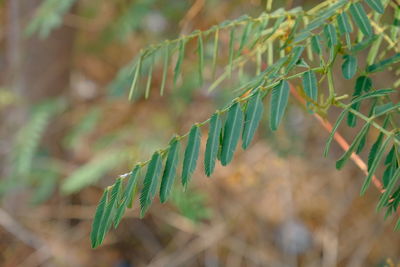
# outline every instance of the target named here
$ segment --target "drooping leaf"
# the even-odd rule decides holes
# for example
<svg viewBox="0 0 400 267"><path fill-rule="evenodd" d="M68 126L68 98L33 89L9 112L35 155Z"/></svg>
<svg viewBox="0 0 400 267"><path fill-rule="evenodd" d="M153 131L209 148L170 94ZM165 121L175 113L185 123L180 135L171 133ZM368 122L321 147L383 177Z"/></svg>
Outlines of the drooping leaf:
<svg viewBox="0 0 400 267"><path fill-rule="evenodd" d="M243 118L243 113L240 105L237 101L229 108L228 112L227 119L224 126L224 133L222 142L221 153L221 165L225 166L230 163L233 157L233 154L236 148L242 130Z"/></svg>
<svg viewBox="0 0 400 267"><path fill-rule="evenodd" d="M337 37L337 33L335 28L334 25L330 24L326 24L324 28L324 33L327 40L328 47L332 48L332 47L337 45L338 42Z"/></svg>
<svg viewBox="0 0 400 267"><path fill-rule="evenodd" d="M332 140L334 139L334 136L337 130L344 118L347 112L347 110L343 110L340 114L333 127L332 128L331 132L327 140L324 151L324 156L326 157L328 154Z"/></svg>
<svg viewBox="0 0 400 267"><path fill-rule="evenodd" d="M173 138L170 143L167 160L166 161L160 187L160 202L162 203L166 202L170 194L176 176L176 172L178 163L178 159L180 147L180 142L177 138Z"/></svg>
<svg viewBox="0 0 400 267"><path fill-rule="evenodd" d="M347 33L351 33L353 30L350 20L348 16L344 11L337 16L337 19L339 30L341 34L342 35Z"/></svg>
<svg viewBox="0 0 400 267"><path fill-rule="evenodd" d="M215 161L217 157L220 144L220 138L222 126L222 123L220 118L220 114L217 112L215 113L214 113L210 120L208 136L205 153L204 164L205 169L205 173L208 177L213 173L215 166Z"/></svg>
<svg viewBox="0 0 400 267"><path fill-rule="evenodd" d="M165 49L164 55L163 72L161 85L160 90L160 95L163 96L165 88L167 78L169 62L170 58L169 51L169 45L167 44L164 49Z"/></svg>
<svg viewBox="0 0 400 267"><path fill-rule="evenodd" d="M233 67L234 53L234 47L235 35L235 31L233 27L230 32L229 50L229 64L228 62L229 78L231 75Z"/></svg>
<svg viewBox="0 0 400 267"><path fill-rule="evenodd" d="M219 30L218 28L215 32L214 41L213 54L212 71L213 77L215 77L216 67L216 63L218 56L219 38Z"/></svg>
<svg viewBox="0 0 400 267"><path fill-rule="evenodd" d="M381 2L381 0L366 0L367 4L374 10L379 13L382 14L384 13L384 8Z"/></svg>
<svg viewBox="0 0 400 267"><path fill-rule="evenodd" d="M317 80L314 71L310 70L303 74L303 78L302 81L304 91L307 96L314 101L317 101L318 97Z"/></svg>
<svg viewBox="0 0 400 267"><path fill-rule="evenodd" d="M245 118L242 137L243 142L242 143L242 148L245 149L248 147L252 140L254 136L256 130L262 117L263 109L263 105L260 93L258 90L250 99L248 102L245 114Z"/></svg>
<svg viewBox="0 0 400 267"><path fill-rule="evenodd" d="M377 139L373 145L372 146L370 152L368 156L368 163L367 161L368 170L370 170L373 162L374 162L376 155L382 144L384 137L384 133L380 132ZM388 116L384 121L383 128L386 128L389 122Z"/></svg>
<svg viewBox="0 0 400 267"><path fill-rule="evenodd" d="M103 194L98 205L96 209L96 212L93 220L91 233L90 235L92 248L95 248L101 244L100 240L99 239L99 233L100 227L105 209L106 208L109 189L106 189Z"/></svg>
<svg viewBox="0 0 400 267"><path fill-rule="evenodd" d="M391 140L391 139L389 136L383 143L380 147L375 156L370 168L369 169L368 174L362 187L360 195L361 194L362 195L365 193L371 182L373 174L374 174L378 166L379 162L380 162L387 147Z"/></svg>
<svg viewBox="0 0 400 267"><path fill-rule="evenodd" d="M290 89L289 86L288 82L285 80L281 80L279 84L272 89L272 94L270 102L270 126L271 130L275 131L278 127L284 114L288 102Z"/></svg>
<svg viewBox="0 0 400 267"><path fill-rule="evenodd" d="M387 165L392 163L393 159L397 159L395 157L396 149L397 148L393 145L386 158L384 164Z"/></svg>
<svg viewBox="0 0 400 267"><path fill-rule="evenodd" d="M148 77L146 85L145 95L145 99L148 99L150 92L152 79L154 58L153 59L154 55L154 53L151 57L151 60L148 72Z"/></svg>
<svg viewBox="0 0 400 267"><path fill-rule="evenodd" d="M196 124L197 125L193 125L189 133L188 142L185 151L183 164L182 177L182 183L185 188L186 188L194 171L196 167L199 154L200 142L201 133L200 132L199 126Z"/></svg>
<svg viewBox="0 0 400 267"><path fill-rule="evenodd" d="M382 180L384 188L386 188L389 184L395 172L397 166L392 164L388 165L390 166L387 166L382 177Z"/></svg>
<svg viewBox="0 0 400 267"><path fill-rule="evenodd" d="M370 73L381 71L389 66L398 62L400 62L400 53L398 53L391 57L374 64L371 65L367 67L366 71Z"/></svg>
<svg viewBox="0 0 400 267"><path fill-rule="evenodd" d="M342 73L345 79L351 79L355 74L357 70L357 59L355 56L349 55L344 55L343 58L344 60L342 66Z"/></svg>
<svg viewBox="0 0 400 267"><path fill-rule="evenodd" d="M114 229L115 227L116 229L119 224L126 209L127 208L131 208L132 206L134 196L136 192L137 179L139 171L140 171L140 165L136 165L131 172L128 182L123 194L121 194L121 199L120 197L121 202L119 206L118 207L114 220Z"/></svg>
<svg viewBox="0 0 400 267"><path fill-rule="evenodd" d="M198 37L198 46L197 51L199 59L198 60L198 64L199 79L201 85L203 82L203 78L204 60L204 54L203 41L202 34L199 34Z"/></svg>
<svg viewBox="0 0 400 267"><path fill-rule="evenodd" d="M138 175L141 169L140 165L136 165L133 169L129 178L127 186L124 193L124 198L126 199L126 203L125 203L128 208L132 208L133 202L133 200L135 196L136 189L138 177Z"/></svg>
<svg viewBox="0 0 400 267"><path fill-rule="evenodd" d="M367 122L363 127L358 133L351 144L348 149L336 163L336 168L340 170L345 164L351 156L352 154L359 145L360 142L366 134L369 128L369 126Z"/></svg>
<svg viewBox="0 0 400 267"><path fill-rule="evenodd" d="M185 40L183 39L179 41L179 45L178 56L176 64L174 70L174 75L173 82L175 86L176 84L176 83L181 73L182 63L184 58L185 50Z"/></svg>
<svg viewBox="0 0 400 267"><path fill-rule="evenodd" d="M349 8L351 14L355 22L360 29L363 34L367 36L369 36L373 34L372 28L368 17L361 3L357 2L358 3L352 3Z"/></svg>
<svg viewBox="0 0 400 267"><path fill-rule="evenodd" d="M142 54L141 54L138 60L135 68L135 72L133 78L130 89L128 99L131 100L133 96L133 94L136 88L140 74L142 66Z"/></svg>
<svg viewBox="0 0 400 267"><path fill-rule="evenodd" d="M102 243L107 232L110 226L113 219L112 216L112 212L113 212L115 208L117 203L118 197L121 192L122 187L121 178L118 178L111 191L111 194L109 199L107 203L103 214L98 232L98 244Z"/></svg>
<svg viewBox="0 0 400 267"><path fill-rule="evenodd" d="M143 217L150 206L153 200L157 190L158 183L159 177L161 173L162 167L162 158L159 152L155 152L152 157L148 165L147 171L143 183L143 187L141 192L140 201L141 209L140 216Z"/></svg>

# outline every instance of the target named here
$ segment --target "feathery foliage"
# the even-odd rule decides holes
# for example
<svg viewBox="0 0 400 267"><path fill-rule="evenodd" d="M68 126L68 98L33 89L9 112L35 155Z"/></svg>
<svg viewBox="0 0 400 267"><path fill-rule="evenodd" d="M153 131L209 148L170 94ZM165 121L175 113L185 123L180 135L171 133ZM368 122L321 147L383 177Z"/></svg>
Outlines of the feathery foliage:
<svg viewBox="0 0 400 267"><path fill-rule="evenodd" d="M143 49L130 67L134 69L129 99L133 97L133 90L143 90L137 87L141 78L142 64L158 64L155 54L162 53L164 71L162 76L161 95L163 94L172 56L176 58L173 77L174 85L180 77L185 80L185 46L197 39L198 72L199 81L208 80L212 81L209 91L213 90L227 78L239 83L235 98L223 108L215 112L209 119L193 125L188 133L174 137L167 147L154 153L153 158L136 166L148 166L140 199L142 214L149 208L155 195L162 167L162 157L167 155L161 182L160 199L164 203L168 198L176 175L181 140L188 139L183 158L182 175L183 188L187 187L195 170L200 153L202 127L209 124L207 141L204 156L204 175L209 176L213 173L217 159L227 166L232 160L241 135L243 150L248 148L260 123L264 108L263 99L269 96L269 122L271 131L277 130L288 107L291 91L304 99L308 109L324 118L333 107L341 110L327 140L324 152L326 156L339 128L347 126L342 123L347 116L347 125L354 128L358 119L363 122L363 127L355 135L348 150L337 160L336 167L342 169L354 153L359 153L367 147L367 139L372 131L378 132L378 137L369 153L368 173L360 193L365 193L382 162L384 166L383 183L386 190L379 203L378 208L387 207L387 216L395 212L400 202L399 169L399 127L392 118L400 114L399 103L394 103L396 88L380 89L373 86L374 74L399 67L400 57L399 39L392 39L393 33L375 14L382 14L395 7L390 1L380 0L326 0L308 11L297 8L287 11L280 9L271 13L263 13L258 17L243 16L235 20L227 21L203 31L197 31ZM99 232L99 222L111 204L114 208L113 192L120 191L121 185L130 172L118 178L115 184L106 189L98 208L93 225L92 246L97 247L103 238ZM336 66L341 66L343 78L354 85L351 99L336 88L332 74ZM245 66L254 66L248 70L249 81L243 82L240 78ZM360 52L368 53L367 63L358 62ZM220 49L223 40L227 40L227 52ZM227 56L226 64L219 67L220 59ZM209 42L213 53L208 56L206 47ZM121 203L129 202L124 192L125 197L121 197ZM219 69L223 70L221 76L214 78ZM210 75L203 70L208 67L212 70ZM153 77L148 72L147 85ZM369 113L364 115L362 106L366 107ZM238 80L233 73L238 70ZM127 184L132 187L131 178ZM260 67L266 62L266 68ZM296 88L296 82L302 86Z"/></svg>

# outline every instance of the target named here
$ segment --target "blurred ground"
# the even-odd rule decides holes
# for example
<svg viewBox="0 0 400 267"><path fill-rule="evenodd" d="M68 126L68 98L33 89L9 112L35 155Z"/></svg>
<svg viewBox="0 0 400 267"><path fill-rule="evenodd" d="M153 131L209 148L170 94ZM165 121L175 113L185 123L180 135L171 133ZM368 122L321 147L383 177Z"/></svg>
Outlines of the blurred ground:
<svg viewBox="0 0 400 267"><path fill-rule="evenodd" d="M171 202L161 205L157 199L144 219L139 219L138 200L117 229L110 232L102 246L95 250L90 249L89 235L94 211L103 189L114 181L114 177L128 171L134 162L147 159L155 149L165 146L174 132L185 133L194 122L205 120L215 109L224 105L233 95L231 84L224 85L212 94L206 94L208 83L201 87L197 86L192 76L177 89L168 88L165 98L157 95L162 71L158 69L150 99L129 103L126 96L126 86L109 86L119 69L133 58L142 46L200 28L205 29L216 23L248 13L257 15L264 9L265 1L142 1L81 1L65 15L62 28L55 33L65 37L68 44L60 48L63 62L42 45L47 39L35 39L24 48L25 61L14 55L9 56L12 33L8 16L11 5L25 1L10 0L5 4L1 2L1 17L6 26L2 29L0 67L1 157L0 266L233 266L400 266L400 236L393 232L393 222L374 211L378 195L371 187L366 196L359 197L359 190L364 178L362 173L352 162L341 171L335 170L335 160L343 153L335 143L328 158L322 158L322 150L328 135L313 117L297 106L292 105L280 130L274 134L269 131L266 117L250 149L244 152L240 147L229 167L218 166L212 178L205 178L201 157L190 188L184 193L176 186ZM78 189L70 194L62 193L60 189L65 181L74 177L80 183ZM273 7L303 5L306 9L316 1L274 1ZM31 17L35 9L34 5L25 15ZM21 72L10 69L10 65L20 67ZM47 61L42 60L46 53L51 54ZM354 132L341 132L350 138ZM74 38L66 38L72 29ZM189 62L196 56L188 53ZM202 152L206 141L203 133ZM22 136L21 141L14 141L16 136ZM16 164L20 173L12 170ZM5 158L13 153L10 162ZM21 23L28 24L29 20L23 19ZM59 70L52 64L61 64ZM18 157L31 153L31 157Z"/></svg>

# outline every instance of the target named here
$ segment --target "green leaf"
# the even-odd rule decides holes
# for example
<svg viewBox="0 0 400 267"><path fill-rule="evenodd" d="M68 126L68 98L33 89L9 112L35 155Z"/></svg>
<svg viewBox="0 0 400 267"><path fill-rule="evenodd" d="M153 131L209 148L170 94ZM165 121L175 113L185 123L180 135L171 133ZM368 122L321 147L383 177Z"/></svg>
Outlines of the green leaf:
<svg viewBox="0 0 400 267"><path fill-rule="evenodd" d="M184 58L185 50L185 41L186 40L182 39L179 41L179 45L178 58L175 67L174 71L174 75L173 82L175 86L176 84L176 83L181 73L182 63Z"/></svg>
<svg viewBox="0 0 400 267"><path fill-rule="evenodd" d="M229 50L229 64L228 62L229 77L231 76L233 67L234 53L234 46L235 34L235 30L233 27L230 32Z"/></svg>
<svg viewBox="0 0 400 267"><path fill-rule="evenodd" d="M160 192L160 199L161 203L162 203L166 202L169 197L174 181L176 176L176 172L179 158L180 142L177 138L173 138L170 143L167 160L166 161L164 170L161 183Z"/></svg>
<svg viewBox="0 0 400 267"><path fill-rule="evenodd" d="M105 189L103 194L97 207L92 226L91 234L90 235L92 248L95 248L101 244L100 240L99 239L99 232L102 221L103 215L106 207L109 189Z"/></svg>
<svg viewBox="0 0 400 267"><path fill-rule="evenodd" d="M396 170L396 166L392 164L390 164L385 170L383 176L382 175L382 180L384 188L386 188L389 184Z"/></svg>
<svg viewBox="0 0 400 267"><path fill-rule="evenodd" d="M361 190L360 194L363 195L366 191L370 184L372 179L372 177L376 170L378 165L382 158L383 154L391 140L391 139L392 138L388 137L379 149L375 156L370 168L367 176Z"/></svg>
<svg viewBox="0 0 400 267"><path fill-rule="evenodd" d="M351 104L354 104L370 98L373 98L385 96L391 93L395 92L396 91L392 89L382 89L374 91L373 91L366 94L360 96L352 100Z"/></svg>
<svg viewBox="0 0 400 267"><path fill-rule="evenodd" d="M317 81L316 76L314 71L310 70L303 74L303 77L302 82L304 91L307 96L314 101L317 101L318 97Z"/></svg>
<svg viewBox="0 0 400 267"><path fill-rule="evenodd" d="M134 90L136 89L136 85L137 85L141 70L142 64L142 54L141 54L137 62L135 69L134 78L133 76L133 81L132 81L129 93L128 99L131 100L133 96Z"/></svg>
<svg viewBox="0 0 400 267"><path fill-rule="evenodd" d="M151 87L152 77L153 72L154 54L151 56L151 60L148 72L148 77L146 86L145 95L145 99L148 99Z"/></svg>
<svg viewBox="0 0 400 267"><path fill-rule="evenodd" d="M117 228L127 207L131 208L132 206L134 196L136 192L136 187L138 174L140 170L140 165L136 165L132 171L128 182L123 195L121 195L121 202L116 213L114 220L114 227Z"/></svg>
<svg viewBox="0 0 400 267"><path fill-rule="evenodd" d="M344 55L343 58L344 60L342 66L342 73L345 79L351 79L355 74L357 70L357 59L355 56L349 55Z"/></svg>
<svg viewBox="0 0 400 267"><path fill-rule="evenodd" d="M374 10L379 13L382 14L384 13L384 8L380 0L366 0L367 4Z"/></svg>
<svg viewBox="0 0 400 267"><path fill-rule="evenodd" d="M199 154L200 142L201 133L198 125L193 125L189 133L188 142L185 151L183 164L182 177L182 183L185 188L186 188L194 171L195 170Z"/></svg>
<svg viewBox="0 0 400 267"><path fill-rule="evenodd" d="M122 188L121 178L118 178L111 191L111 194L103 214L98 232L98 243L96 244L100 245L103 241L106 234L111 224L112 220L112 213L114 210Z"/></svg>
<svg viewBox="0 0 400 267"><path fill-rule="evenodd" d="M326 24L324 28L324 33L327 40L328 47L331 48L334 46L336 46L338 42L337 37L337 33L335 27L334 28L333 24Z"/></svg>
<svg viewBox="0 0 400 267"><path fill-rule="evenodd" d="M326 157L328 154L330 147L332 141L337 130L339 126L343 120L347 112L347 110L343 110L340 114L332 129L330 134L327 140L326 145L324 151L324 156Z"/></svg>
<svg viewBox="0 0 400 267"><path fill-rule="evenodd" d="M350 52L353 53L357 53L368 47L378 39L380 35L372 35L370 36L369 36L360 42L355 45L351 47Z"/></svg>
<svg viewBox="0 0 400 267"><path fill-rule="evenodd" d="M347 2L347 0L341 0L337 2L329 7L330 8L325 9L318 14L316 18L307 25L301 32L304 32L311 31L325 24L325 20L335 14L339 8L346 4Z"/></svg>
<svg viewBox="0 0 400 267"><path fill-rule="evenodd" d="M362 91L367 92L369 92L372 87L372 82L371 78L370 78L366 76L359 76L356 81L355 90L360 92L360 95Z"/></svg>
<svg viewBox="0 0 400 267"><path fill-rule="evenodd" d="M288 82L285 80L281 80L279 84L272 89L272 94L270 102L270 126L271 130L275 131L278 127L284 114L288 102L290 89L289 86Z"/></svg>
<svg viewBox="0 0 400 267"><path fill-rule="evenodd" d="M288 73L289 71L293 69L293 68L299 60L304 50L304 46L296 46L293 50L291 54L291 56L288 62L287 68L286 72Z"/></svg>
<svg viewBox="0 0 400 267"><path fill-rule="evenodd" d="M384 207L389 201L390 196L393 189L397 182L400 177L400 168L398 168L391 178L389 182L389 183L385 189L385 191L381 197L381 198L378 204L377 209L378 211Z"/></svg>
<svg viewBox="0 0 400 267"><path fill-rule="evenodd" d="M215 166L215 161L217 157L220 144L220 138L222 126L222 123L220 118L220 114L217 112L215 113L214 113L210 120L208 136L205 153L204 164L205 170L205 174L209 177L213 173Z"/></svg>
<svg viewBox="0 0 400 267"><path fill-rule="evenodd" d="M146 174L144 180L140 198L141 211L140 216L143 217L150 206L153 200L157 190L158 183L158 179L161 173L162 167L162 158L159 152L155 152L152 157L149 163Z"/></svg>
<svg viewBox="0 0 400 267"><path fill-rule="evenodd" d="M350 20L348 16L344 11L337 16L337 19L339 30L341 34L342 35L347 33L351 33L353 30Z"/></svg>
<svg viewBox="0 0 400 267"><path fill-rule="evenodd" d="M360 154L364 148L366 144L367 138L370 128L371 124L368 124L368 126L366 132L366 133L359 142L358 146L357 147L355 152L356 154Z"/></svg>
<svg viewBox="0 0 400 267"><path fill-rule="evenodd" d="M339 170L343 167L353 153L355 149L359 146L360 141L361 141L368 131L369 127L369 125L368 123L363 126L363 127L358 133L354 139L352 143L348 149L336 163L336 168Z"/></svg>
<svg viewBox="0 0 400 267"><path fill-rule="evenodd" d="M198 60L199 66L198 64L199 78L200 84L203 84L203 75L204 63L204 59L203 42L202 36L201 32L198 36L198 47L197 51L199 59Z"/></svg>
<svg viewBox="0 0 400 267"><path fill-rule="evenodd" d="M370 89L366 87L368 86L371 87L371 79L365 76L361 76L357 78L356 83L354 90L353 96L353 100L361 95L363 90L365 89L369 90ZM357 121L357 117L352 112L348 112L347 120L347 124L351 127L355 127ZM351 106L352 109L358 111L360 107L361 103L362 102L359 102L352 105Z"/></svg>
<svg viewBox="0 0 400 267"><path fill-rule="evenodd" d="M161 85L160 90L160 95L163 96L165 88L167 78L169 62L170 58L169 51L169 45L167 44L164 49L165 49L164 55L163 72Z"/></svg>
<svg viewBox="0 0 400 267"><path fill-rule="evenodd" d="M371 168L372 164L374 161L376 157L376 155L382 144L384 137L384 133L380 132L377 139L373 145L372 146L370 152L368 156L368 160L367 164L368 168L368 172ZM384 120L383 128L386 128L389 121L388 117Z"/></svg>
<svg viewBox="0 0 400 267"><path fill-rule="evenodd" d="M213 77L215 77L216 68L216 64L218 56L219 38L219 30L218 28L215 32L214 43L213 52L213 56L212 69Z"/></svg>
<svg viewBox="0 0 400 267"><path fill-rule="evenodd" d="M392 64L394 64L398 62L400 62L400 53L398 53L391 57L374 64L368 66L366 70L367 72L372 73L380 71L386 68Z"/></svg>
<svg viewBox="0 0 400 267"><path fill-rule="evenodd" d="M393 161L394 158L396 163L397 161L398 160L394 157L396 152L396 147L393 145L385 160L384 164L387 165L392 163Z"/></svg>
<svg viewBox="0 0 400 267"><path fill-rule="evenodd" d="M249 100L246 108L244 126L242 136L242 148L245 149L248 147L252 140L254 136L256 129L257 129L261 119L262 118L263 108L262 97L261 99L260 91L257 91Z"/></svg>
<svg viewBox="0 0 400 267"><path fill-rule="evenodd" d="M313 36L312 35L311 42L312 50L319 55L321 55L321 52L320 37L317 35Z"/></svg>
<svg viewBox="0 0 400 267"><path fill-rule="evenodd" d="M361 3L357 2L358 3L353 3L351 4L349 9L352 16L355 22L360 29L361 31L364 35L369 36L373 34L372 28L367 15Z"/></svg>
<svg viewBox="0 0 400 267"><path fill-rule="evenodd" d="M240 105L237 101L229 108L228 112L227 119L224 126L224 133L222 142L221 153L221 165L225 166L230 163L233 157L233 154L235 150L242 130L243 118L243 113Z"/></svg>
<svg viewBox="0 0 400 267"><path fill-rule="evenodd" d="M132 208L134 196L135 196L136 189L138 177L138 175L141 169L140 165L136 165L131 172L131 174L126 188L124 193L124 197L126 200L126 202L125 203L128 208Z"/></svg>

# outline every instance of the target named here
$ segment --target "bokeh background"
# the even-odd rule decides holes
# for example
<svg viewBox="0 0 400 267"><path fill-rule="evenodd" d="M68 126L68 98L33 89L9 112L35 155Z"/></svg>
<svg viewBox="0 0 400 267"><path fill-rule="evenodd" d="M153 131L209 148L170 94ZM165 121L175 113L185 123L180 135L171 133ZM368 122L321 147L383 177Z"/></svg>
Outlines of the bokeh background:
<svg viewBox="0 0 400 267"><path fill-rule="evenodd" d="M193 123L207 118L215 109L223 107L235 94L232 83L223 83L211 93L207 92L211 79L200 86L196 77L195 45L188 45L184 66L185 77L175 89L169 83L163 98L158 93L163 67L155 69L150 99L139 96L133 103L128 101L127 94L131 77L126 67L143 47L199 29L206 29L217 23L246 14L256 16L265 10L266 0L194 0L188 1L128 0L4 0L0 2L0 204L0 266L260 266L395 266L400 263L400 235L393 232L393 222L374 211L378 193L371 188L363 198L357 194L365 176L352 162L341 171L335 171L335 160L343 153L336 143L327 159L322 157L322 151L328 134L317 121L293 101L278 132L271 134L265 117L251 147L245 151L238 149L232 164L226 167L218 165L212 178L206 178L200 163L186 193L177 185L170 202L161 205L157 199L144 219L139 219L138 200L118 228L110 232L102 246L94 250L90 248L89 234L96 205L105 187L111 184L118 175L129 171L135 162L148 159L154 150L165 146L174 133L185 133ZM319 2L310 0L274 0L272 7L292 8L301 5L305 10ZM355 130L342 129L341 133L350 140ZM340 87L351 86L338 79L334 79ZM202 134L202 148L204 152L206 134ZM210 76L210 70L206 70L205 77ZM331 121L338 115L333 111ZM221 37L227 46L228 38Z"/></svg>

